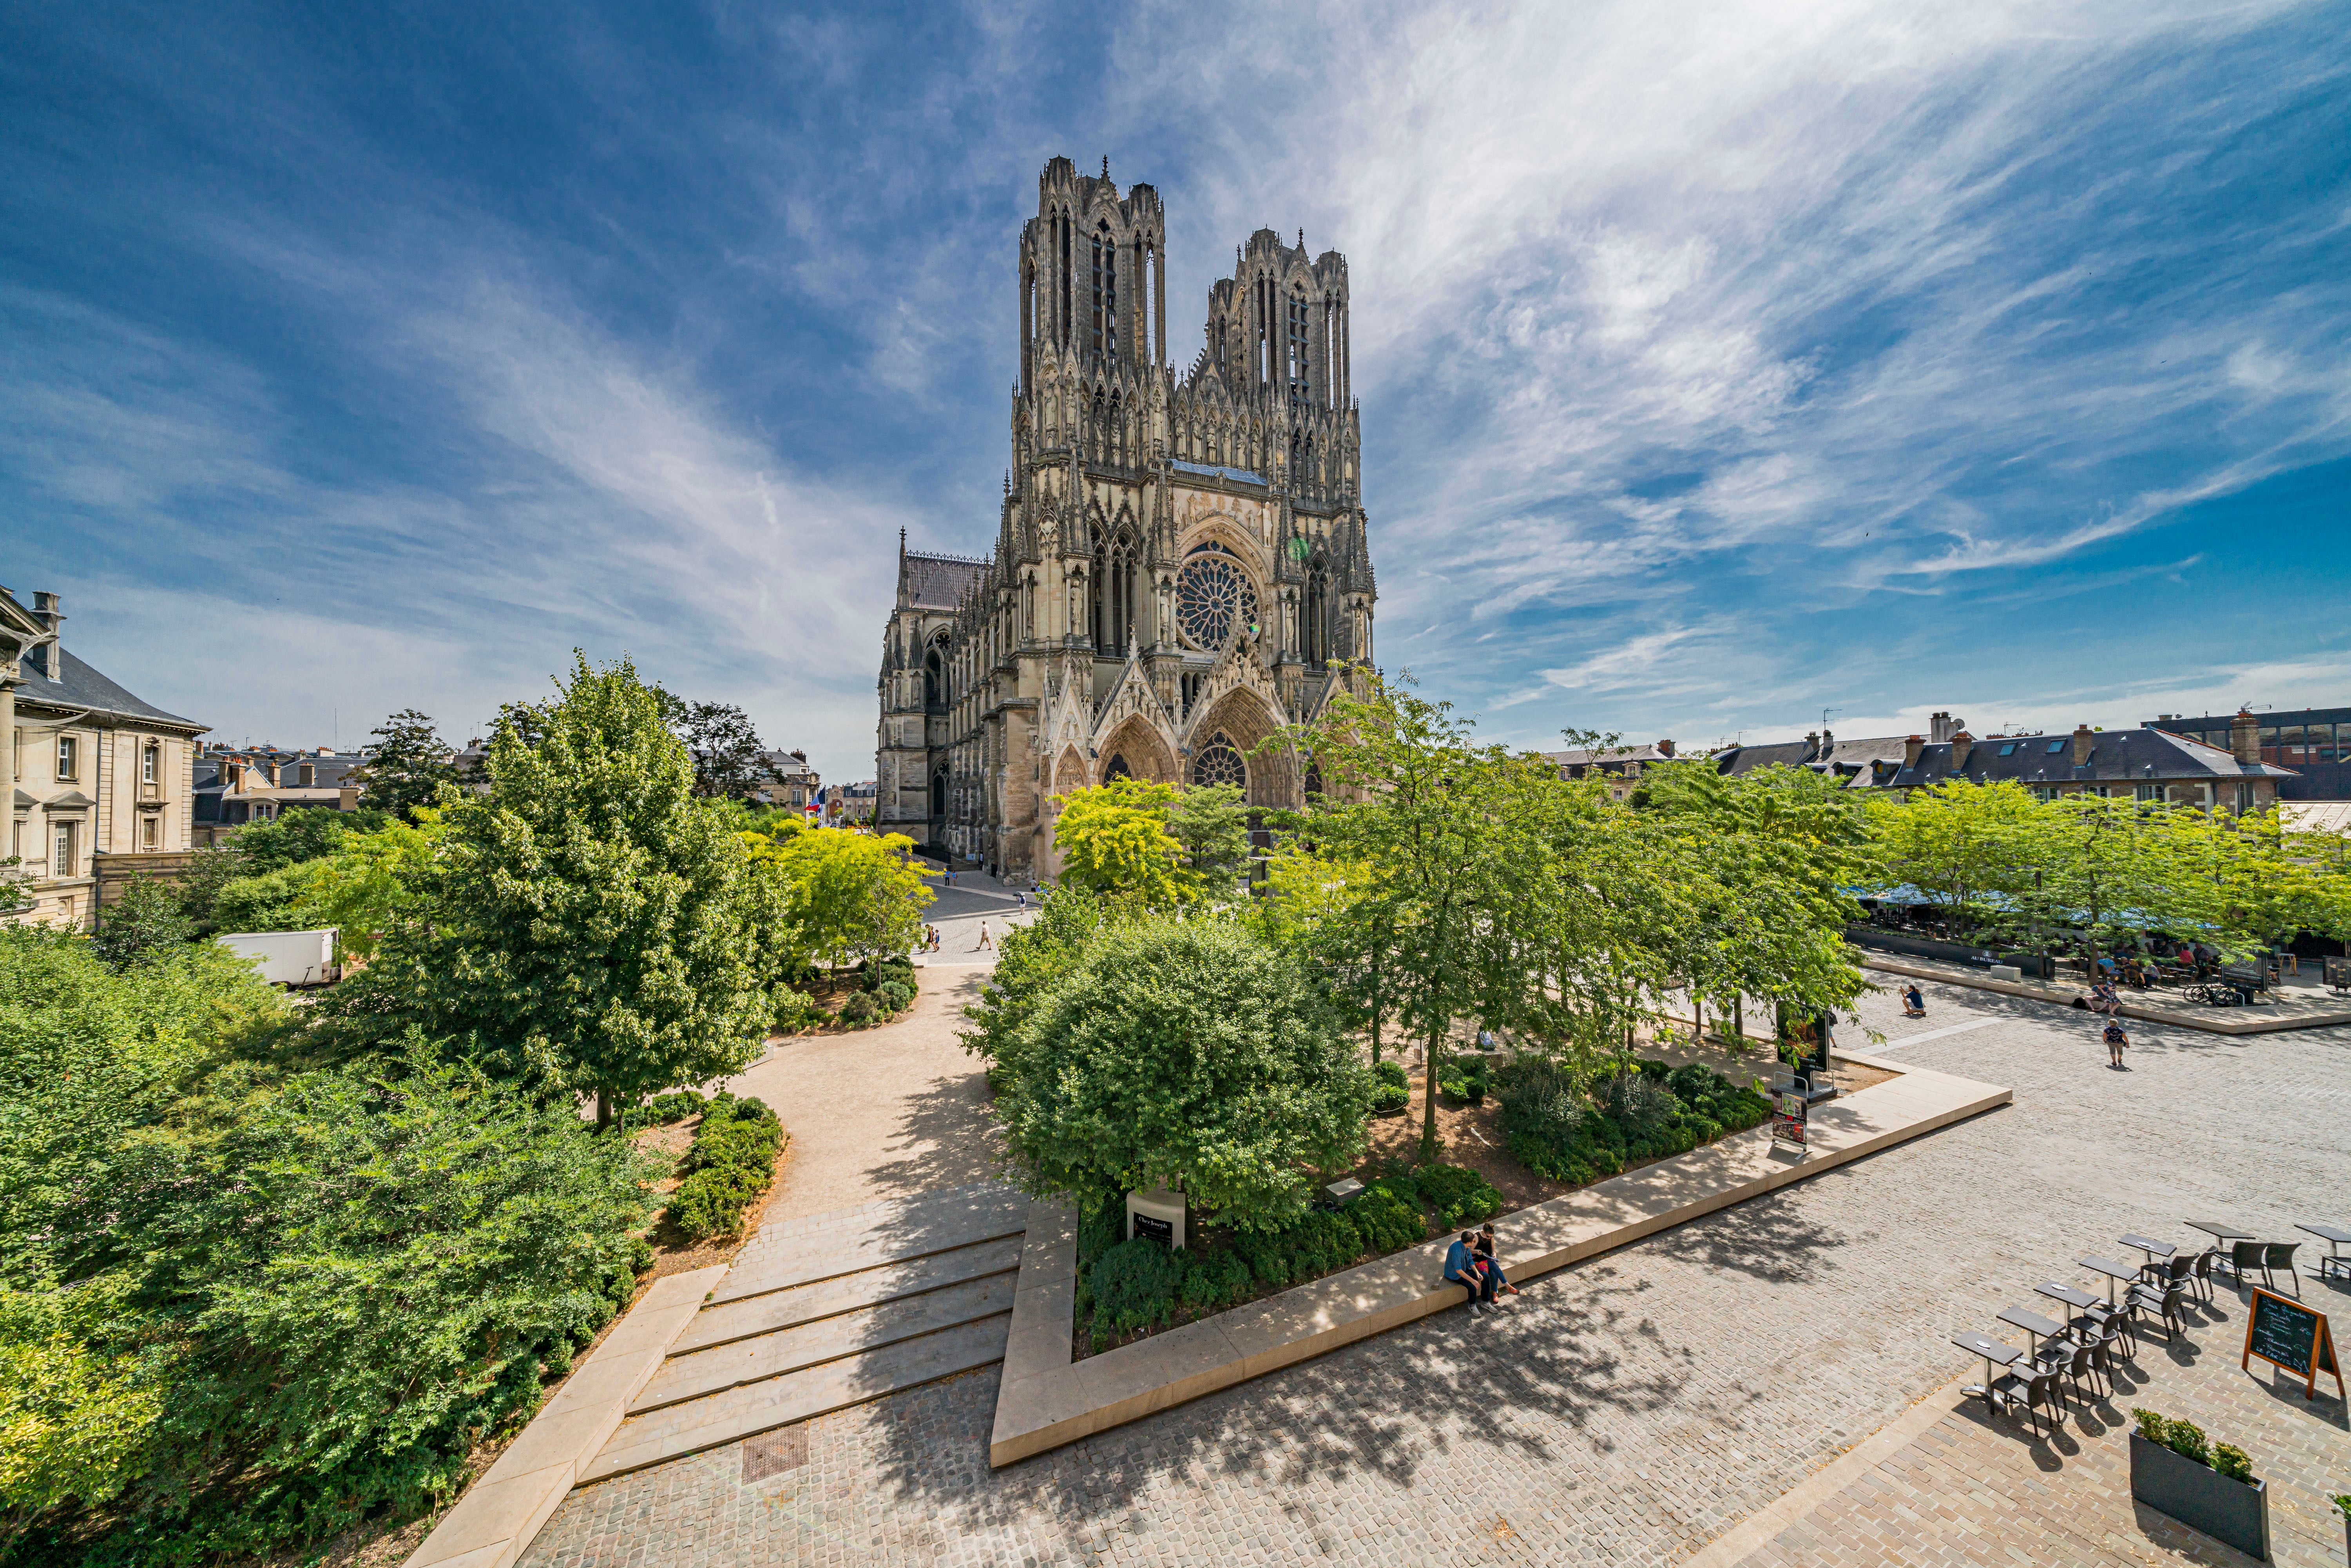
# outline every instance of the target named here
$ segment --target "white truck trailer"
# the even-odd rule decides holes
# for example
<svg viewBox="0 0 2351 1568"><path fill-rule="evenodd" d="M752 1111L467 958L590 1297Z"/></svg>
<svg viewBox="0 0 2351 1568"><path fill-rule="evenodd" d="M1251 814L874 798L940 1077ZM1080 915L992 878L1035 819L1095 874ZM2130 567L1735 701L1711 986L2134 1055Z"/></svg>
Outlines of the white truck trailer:
<svg viewBox="0 0 2351 1568"><path fill-rule="evenodd" d="M232 951L256 962L256 971L267 982L293 987L323 985L340 977L335 963L339 927L311 930L219 935L217 939Z"/></svg>

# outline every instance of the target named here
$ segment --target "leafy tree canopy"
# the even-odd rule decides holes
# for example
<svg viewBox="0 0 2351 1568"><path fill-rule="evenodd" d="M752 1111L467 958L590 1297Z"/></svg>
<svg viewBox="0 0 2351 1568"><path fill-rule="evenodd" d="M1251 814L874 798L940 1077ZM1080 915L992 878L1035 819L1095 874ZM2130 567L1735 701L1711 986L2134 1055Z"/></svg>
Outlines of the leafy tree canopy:
<svg viewBox="0 0 2351 1568"><path fill-rule="evenodd" d="M801 825L772 836L747 832L741 835L760 878L774 882L778 904L772 930L789 933L781 939L795 968L814 961L840 968L863 960L910 953L921 938L923 913L935 899L912 859L914 843L909 837Z"/></svg>
<svg viewBox="0 0 2351 1568"><path fill-rule="evenodd" d="M1212 899L1230 897L1239 887L1249 865L1249 811L1242 789L1236 785L1193 786L1180 790L1166 810L1166 829L1183 848L1185 865L1197 894Z"/></svg>
<svg viewBox="0 0 2351 1568"><path fill-rule="evenodd" d="M598 1092L601 1111L680 1083L702 1082L747 1066L769 1021L768 982L753 932L747 856L720 811L694 797L692 762L661 719L658 701L626 662L592 669L584 657L528 727L502 725L488 748L489 793L453 804L413 919L396 919L344 1014L370 1010L394 1028L410 1021L501 1072Z"/></svg>
<svg viewBox="0 0 2351 1568"><path fill-rule="evenodd" d="M768 758L754 725L743 709L736 705L687 701L658 686L654 688L663 719L685 747L694 768L694 794L706 799L740 800L749 795L758 785L778 779L782 776Z"/></svg>
<svg viewBox="0 0 2351 1568"><path fill-rule="evenodd" d="M237 829L227 840L242 858L247 874L263 874L292 864L317 860L334 853L348 834L377 831L393 818L390 812L366 806L349 812L323 807L293 809L272 820L253 822Z"/></svg>
<svg viewBox="0 0 2351 1568"><path fill-rule="evenodd" d="M1127 778L1063 795L1054 830L1055 844L1062 858L1061 882L1092 894L1120 897L1147 908L1172 908L1190 894L1196 883L1187 865L1186 846L1169 831L1169 813L1177 797L1175 786Z"/></svg>
<svg viewBox="0 0 2351 1568"><path fill-rule="evenodd" d="M413 708L393 715L371 733L375 739L365 766L357 772L363 784L362 802L367 807L402 814L437 801L443 788L459 782L452 747L439 736L431 716Z"/></svg>
<svg viewBox="0 0 2351 1568"><path fill-rule="evenodd" d="M1158 917L1120 924L1115 939L1091 941L1079 963L1040 999L999 1065L1003 1091L997 1103L1008 1146L1034 1192L1074 1194L1092 1202L1137 1187L1172 1184L1221 1224L1273 1228L1305 1213L1319 1169L1351 1164L1362 1149L1372 1081L1299 961L1229 922Z"/></svg>

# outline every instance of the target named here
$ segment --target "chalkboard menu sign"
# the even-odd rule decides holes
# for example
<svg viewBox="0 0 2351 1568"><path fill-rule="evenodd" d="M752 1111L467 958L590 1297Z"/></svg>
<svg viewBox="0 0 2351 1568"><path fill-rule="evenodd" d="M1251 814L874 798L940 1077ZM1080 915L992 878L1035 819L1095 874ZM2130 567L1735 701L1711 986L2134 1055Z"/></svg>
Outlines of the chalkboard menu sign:
<svg viewBox="0 0 2351 1568"><path fill-rule="evenodd" d="M2326 1315L2298 1302L2255 1287L2252 1291L2246 1343L2240 1367L2249 1369L2250 1360L2257 1356L2304 1379L2306 1397L2314 1397L2314 1384L2320 1375L2334 1377L2340 1396L2345 1389Z"/></svg>

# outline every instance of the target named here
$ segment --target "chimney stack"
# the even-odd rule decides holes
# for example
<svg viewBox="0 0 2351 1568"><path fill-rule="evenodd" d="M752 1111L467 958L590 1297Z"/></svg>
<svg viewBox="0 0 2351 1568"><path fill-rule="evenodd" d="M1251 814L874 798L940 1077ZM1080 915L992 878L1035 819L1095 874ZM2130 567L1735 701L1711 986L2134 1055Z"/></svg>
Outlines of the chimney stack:
<svg viewBox="0 0 2351 1568"><path fill-rule="evenodd" d="M1924 737L1914 733L1904 739L1904 769L1909 769L1917 767L1926 743Z"/></svg>
<svg viewBox="0 0 2351 1568"><path fill-rule="evenodd" d="M1949 737L1951 751L1950 771L1956 774L1963 771L1974 744L1972 736L1964 729L1959 729Z"/></svg>
<svg viewBox="0 0 2351 1568"><path fill-rule="evenodd" d="M298 768L298 783L300 788L310 788L315 786L315 767L313 762L306 758L299 763Z"/></svg>
<svg viewBox="0 0 2351 1568"><path fill-rule="evenodd" d="M2231 750L2240 764L2255 764L2260 762L2259 732L2258 721L2249 709L2241 708L2233 716L2231 725Z"/></svg>
<svg viewBox="0 0 2351 1568"><path fill-rule="evenodd" d="M1930 724L1928 737L1930 744L1941 744L1949 741L1956 727L1949 712L1938 711L1930 716Z"/></svg>
<svg viewBox="0 0 2351 1568"><path fill-rule="evenodd" d="M2095 744L2095 735L2091 727L2085 722L2077 726L2072 736L2072 755L2074 765L2077 767L2086 766Z"/></svg>
<svg viewBox="0 0 2351 1568"><path fill-rule="evenodd" d="M1815 760L1820 757L1822 749L1822 737L1820 732L1808 732L1805 737L1808 747L1806 760Z"/></svg>
<svg viewBox="0 0 2351 1568"><path fill-rule="evenodd" d="M1656 744L1656 748L1661 756L1671 759L1675 755L1675 742L1669 738L1661 738Z"/></svg>

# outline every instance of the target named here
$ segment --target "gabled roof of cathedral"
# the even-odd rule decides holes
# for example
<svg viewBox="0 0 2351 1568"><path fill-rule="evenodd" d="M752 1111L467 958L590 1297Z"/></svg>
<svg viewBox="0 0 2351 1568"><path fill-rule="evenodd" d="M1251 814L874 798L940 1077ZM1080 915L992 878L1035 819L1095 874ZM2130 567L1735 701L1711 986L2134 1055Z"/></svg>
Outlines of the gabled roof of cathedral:
<svg viewBox="0 0 2351 1568"><path fill-rule="evenodd" d="M902 558L903 591L907 603L915 608L949 611L956 610L972 586L977 581L987 564L983 560L948 556L908 553Z"/></svg>

